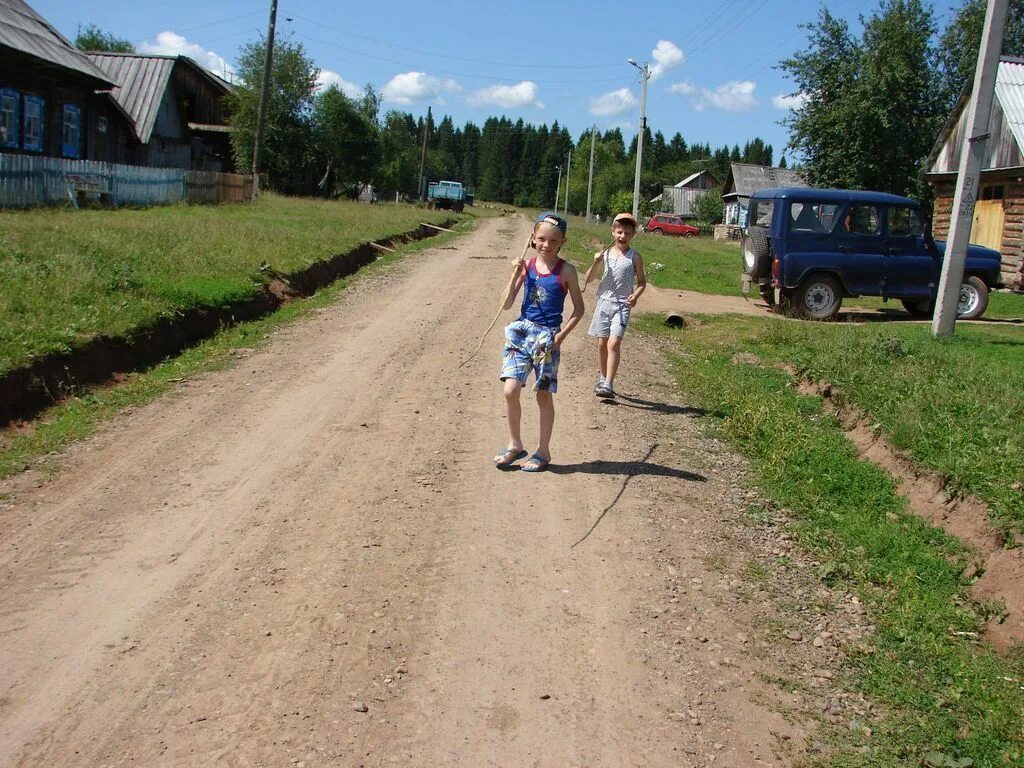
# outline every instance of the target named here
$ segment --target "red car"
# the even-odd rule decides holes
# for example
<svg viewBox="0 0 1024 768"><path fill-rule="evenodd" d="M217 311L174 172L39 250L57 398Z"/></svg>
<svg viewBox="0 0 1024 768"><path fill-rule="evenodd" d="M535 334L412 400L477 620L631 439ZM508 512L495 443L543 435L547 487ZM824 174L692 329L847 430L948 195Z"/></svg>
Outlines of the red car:
<svg viewBox="0 0 1024 768"><path fill-rule="evenodd" d="M670 234L688 238L700 235L700 230L696 227L685 223L681 216L669 214L656 214L649 218L644 227L645 231L658 235Z"/></svg>

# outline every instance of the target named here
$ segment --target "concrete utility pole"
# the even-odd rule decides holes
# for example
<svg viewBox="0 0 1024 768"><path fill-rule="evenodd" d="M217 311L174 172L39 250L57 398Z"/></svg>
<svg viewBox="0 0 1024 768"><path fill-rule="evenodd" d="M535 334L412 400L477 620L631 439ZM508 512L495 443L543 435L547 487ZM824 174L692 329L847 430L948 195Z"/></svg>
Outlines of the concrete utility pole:
<svg viewBox="0 0 1024 768"><path fill-rule="evenodd" d="M932 326L933 335L937 337L950 337L953 333L964 271L967 248L972 227L981 171L986 145L996 77L1008 4L1008 0L988 0L985 23L979 51L972 93L968 108L966 126L952 208L950 227L946 245Z"/></svg>
<svg viewBox="0 0 1024 768"><path fill-rule="evenodd" d="M266 45L263 79L258 108L257 121L253 152L252 165L253 182L252 193L252 199L254 203L258 200L259 192L259 166L262 143L271 82L274 42L277 8L277 0L271 0L271 4Z"/></svg>
<svg viewBox="0 0 1024 768"><path fill-rule="evenodd" d="M639 194L641 175L643 143L646 124L645 112L647 83L650 77L650 70L649 63L645 62L642 67L631 57L627 62L641 71L642 80L639 131L637 139L637 153L634 186L632 215L634 220L638 220Z"/></svg>
<svg viewBox="0 0 1024 768"><path fill-rule="evenodd" d="M562 166L558 165L556 169L558 173L558 178L556 182L556 188L554 205L554 209L557 214L561 175Z"/></svg>
<svg viewBox="0 0 1024 768"><path fill-rule="evenodd" d="M586 213L585 218L588 223L590 222L591 210L592 188L594 164L595 139L596 135L596 123L592 127L590 155L590 160L587 195Z"/></svg>
<svg viewBox="0 0 1024 768"><path fill-rule="evenodd" d="M564 216L568 217L569 187L570 187L571 165L572 151L570 148L568 155L566 177L567 181L565 191L565 195Z"/></svg>

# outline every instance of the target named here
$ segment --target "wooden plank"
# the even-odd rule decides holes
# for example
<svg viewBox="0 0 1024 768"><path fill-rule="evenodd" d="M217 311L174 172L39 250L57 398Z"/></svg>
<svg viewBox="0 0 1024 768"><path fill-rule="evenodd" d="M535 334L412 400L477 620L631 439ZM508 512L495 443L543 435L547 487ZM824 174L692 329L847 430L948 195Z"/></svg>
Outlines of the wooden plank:
<svg viewBox="0 0 1024 768"><path fill-rule="evenodd" d="M451 232L455 233L455 230L423 222L421 222L421 225L424 226L441 231Z"/></svg>

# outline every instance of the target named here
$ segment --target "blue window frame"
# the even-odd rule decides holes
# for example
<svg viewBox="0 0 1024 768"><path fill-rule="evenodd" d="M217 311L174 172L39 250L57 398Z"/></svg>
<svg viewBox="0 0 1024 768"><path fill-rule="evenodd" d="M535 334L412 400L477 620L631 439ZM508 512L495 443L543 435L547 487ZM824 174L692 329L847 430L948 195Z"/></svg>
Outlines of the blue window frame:
<svg viewBox="0 0 1024 768"><path fill-rule="evenodd" d="M44 139L44 116L45 100L40 97L32 95L24 95L23 125L23 148L28 151L42 152Z"/></svg>
<svg viewBox="0 0 1024 768"><path fill-rule="evenodd" d="M80 122L81 112L78 106L70 104L64 104L62 114L62 156L69 158L79 158L80 152Z"/></svg>
<svg viewBox="0 0 1024 768"><path fill-rule="evenodd" d="M19 108L20 97L17 91L3 87L0 91L0 147L19 147Z"/></svg>

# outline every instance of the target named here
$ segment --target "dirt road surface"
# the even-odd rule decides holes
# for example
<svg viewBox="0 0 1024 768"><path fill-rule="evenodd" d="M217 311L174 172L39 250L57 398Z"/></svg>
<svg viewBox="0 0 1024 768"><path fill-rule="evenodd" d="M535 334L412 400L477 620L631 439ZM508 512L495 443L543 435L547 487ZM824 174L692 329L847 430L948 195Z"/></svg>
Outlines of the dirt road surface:
<svg viewBox="0 0 1024 768"><path fill-rule="evenodd" d="M27 473L0 485L0 766L785 766L807 746L798 714L821 707L762 682L792 661L827 687L835 634L807 605L830 598L793 586L794 616L778 614L770 576L753 583L740 577L747 563L789 552L784 532L741 524L752 495L737 485L745 466L715 441L699 437L692 408L671 394L668 369L656 342L635 336L627 344L618 403L603 403L592 395L595 355L583 325L565 346L551 472L496 472L490 458L506 439L497 370L502 336L494 330L479 357L460 369L490 318L529 224L509 219L483 221L474 233L361 280L337 304L276 334L263 349L243 354L234 368L183 382L176 392L121 418L70 452L56 478ZM524 435L536 440L536 409L526 394Z"/></svg>

